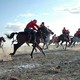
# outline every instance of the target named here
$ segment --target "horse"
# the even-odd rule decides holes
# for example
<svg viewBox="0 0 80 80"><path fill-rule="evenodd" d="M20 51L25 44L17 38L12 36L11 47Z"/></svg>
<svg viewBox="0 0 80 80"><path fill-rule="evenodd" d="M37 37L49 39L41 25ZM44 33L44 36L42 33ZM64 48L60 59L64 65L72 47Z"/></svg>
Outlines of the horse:
<svg viewBox="0 0 80 80"><path fill-rule="evenodd" d="M70 41L69 36L64 37L64 35L62 33L59 37L58 35L58 43L57 48L59 45L60 40L61 42L60 44L63 48L64 49L66 50L67 46L68 47L67 43ZM64 48L63 43L66 42L66 44L65 48Z"/></svg>
<svg viewBox="0 0 80 80"><path fill-rule="evenodd" d="M50 29L46 29L47 27L42 27L42 28L40 28L41 30L44 34L46 36L42 38L40 42L43 43L42 49L48 49L48 44L50 40L50 35L53 35L55 33L51 30ZM12 43L11 43L12 46L14 44L14 42L17 42L17 40L13 38ZM45 31L43 30L43 28L46 29L47 32L48 33L47 35L45 34ZM27 45L30 46L28 42ZM38 51L35 49L36 52ZM46 46L46 47L45 47ZM45 48L44 47L45 47Z"/></svg>
<svg viewBox="0 0 80 80"><path fill-rule="evenodd" d="M48 46L53 43L53 44L57 44L58 40L58 35L57 37L55 33L52 37L52 38L49 42Z"/></svg>
<svg viewBox="0 0 80 80"><path fill-rule="evenodd" d="M39 28L41 29L45 36L41 39L41 42L43 43L43 47L42 47L43 49L48 49L48 44L50 40L50 35L53 35L55 33L51 30L44 26L44 27ZM45 30L46 30L46 31ZM46 47L45 46L46 46ZM44 48L45 47L45 48Z"/></svg>
<svg viewBox="0 0 80 80"><path fill-rule="evenodd" d="M72 46L70 47L75 47L75 44L80 42L80 37L78 37L74 35L71 39L71 42L69 43L69 47Z"/></svg>
<svg viewBox="0 0 80 80"><path fill-rule="evenodd" d="M3 38L5 37L0 37L0 49L1 47L4 53L3 46L3 42L5 42L7 41Z"/></svg>
<svg viewBox="0 0 80 80"><path fill-rule="evenodd" d="M70 35L65 36L62 34L58 36L54 35L53 36L48 45L50 45L52 43L56 43L57 44L56 48L60 47L59 46L59 42L62 47L64 48L63 49L67 50L66 49L67 47L67 43L70 41L69 36ZM65 49L63 45L63 44L65 41L66 43ZM60 43L60 42L61 42L62 43Z"/></svg>
<svg viewBox="0 0 80 80"><path fill-rule="evenodd" d="M53 31L49 30L48 29L49 33L50 34L46 35L46 38L44 39L43 48L43 50L45 45L47 47L44 49L48 49L48 45L50 40L50 35L53 35L55 33Z"/></svg>
<svg viewBox="0 0 80 80"><path fill-rule="evenodd" d="M12 39L16 33L18 35L16 37L17 43L12 46L14 46L14 50L12 54L11 52L10 55L14 55L15 54L17 49L22 45L25 43L32 43L33 44L32 47L33 47L30 55L31 55L31 58L33 58L33 53L35 48L38 48L43 54L45 57L45 54L41 47L39 46L40 40L43 36L42 37L43 34L40 28L39 28L36 33L36 43L33 42L33 37L32 36L34 35L28 32L17 32L19 33L15 32L11 33L10 35L6 34L7 38Z"/></svg>

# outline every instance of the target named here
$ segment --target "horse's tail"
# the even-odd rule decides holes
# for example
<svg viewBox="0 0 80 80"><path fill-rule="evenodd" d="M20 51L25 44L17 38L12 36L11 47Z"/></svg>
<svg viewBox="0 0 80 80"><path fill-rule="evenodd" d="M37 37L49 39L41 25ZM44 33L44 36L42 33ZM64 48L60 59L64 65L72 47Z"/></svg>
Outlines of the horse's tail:
<svg viewBox="0 0 80 80"><path fill-rule="evenodd" d="M8 37L6 38L12 39L13 38L15 34L19 34L16 32L15 33L11 33L10 35L8 34L4 34Z"/></svg>

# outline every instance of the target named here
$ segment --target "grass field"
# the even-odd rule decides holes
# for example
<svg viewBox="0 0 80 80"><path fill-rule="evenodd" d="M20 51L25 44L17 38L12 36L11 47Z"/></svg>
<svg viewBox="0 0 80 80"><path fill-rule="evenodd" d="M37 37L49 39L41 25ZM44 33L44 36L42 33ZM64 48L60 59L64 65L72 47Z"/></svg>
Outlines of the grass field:
<svg viewBox="0 0 80 80"><path fill-rule="evenodd" d="M4 53L3 53L1 48L0 50L0 59L1 57L0 66L0 80L10 80L12 78L17 78L14 80L80 80L80 46L79 44L74 47L72 48L67 48L67 49L65 52L62 48L62 47L57 48L53 45L50 45L48 50L46 50L44 51L46 55L45 57L40 51L36 52L34 52L33 57L35 58L31 59L30 54L32 47L26 46L24 45L18 49L15 55L11 57L12 56L8 56L10 52L14 51L13 50L13 47L4 47Z"/></svg>

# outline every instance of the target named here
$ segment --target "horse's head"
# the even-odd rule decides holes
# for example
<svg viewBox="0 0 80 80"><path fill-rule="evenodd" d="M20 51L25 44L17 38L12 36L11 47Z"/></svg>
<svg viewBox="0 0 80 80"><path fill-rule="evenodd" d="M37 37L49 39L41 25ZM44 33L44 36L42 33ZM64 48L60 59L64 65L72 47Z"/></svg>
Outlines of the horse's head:
<svg viewBox="0 0 80 80"><path fill-rule="evenodd" d="M48 30L52 36L54 33L52 30L48 29Z"/></svg>
<svg viewBox="0 0 80 80"><path fill-rule="evenodd" d="M5 42L7 41L3 38L5 37L0 37L0 40L4 42Z"/></svg>

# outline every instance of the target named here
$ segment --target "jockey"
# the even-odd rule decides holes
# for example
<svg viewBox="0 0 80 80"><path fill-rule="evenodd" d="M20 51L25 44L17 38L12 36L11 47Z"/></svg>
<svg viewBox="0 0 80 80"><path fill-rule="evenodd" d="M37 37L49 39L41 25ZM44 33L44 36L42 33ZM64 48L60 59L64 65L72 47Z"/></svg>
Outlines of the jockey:
<svg viewBox="0 0 80 80"><path fill-rule="evenodd" d="M33 42L36 43L36 31L39 27L37 24L37 19L36 21L35 19L31 21L27 24L25 30L24 28L24 32L28 32L34 35L32 36L33 38Z"/></svg>
<svg viewBox="0 0 80 80"><path fill-rule="evenodd" d="M44 28L44 31L42 31L46 34L49 34L51 32L53 34L55 33L53 32L48 28L45 26L44 22L42 22L40 26L40 28Z"/></svg>
<svg viewBox="0 0 80 80"><path fill-rule="evenodd" d="M80 28L79 28L74 35L75 36L79 38L80 38Z"/></svg>
<svg viewBox="0 0 80 80"><path fill-rule="evenodd" d="M40 29L41 27L45 35L44 38L48 37L46 36L49 35L49 33L50 33L48 29L45 25L43 21L40 26Z"/></svg>
<svg viewBox="0 0 80 80"><path fill-rule="evenodd" d="M66 28L64 27L63 26L62 33L63 34L65 35L66 33Z"/></svg>
<svg viewBox="0 0 80 80"><path fill-rule="evenodd" d="M67 39L68 38L69 40L69 35L70 31L68 30L64 27L63 26L62 33L63 34L65 39Z"/></svg>
<svg viewBox="0 0 80 80"><path fill-rule="evenodd" d="M44 22L42 22L40 26L40 29L41 27L43 34L44 32L43 39L45 44L49 43L50 39L50 34L52 34L53 36L54 32L52 32L49 28L45 26Z"/></svg>
<svg viewBox="0 0 80 80"><path fill-rule="evenodd" d="M45 28L45 25L43 21L40 26L41 27L43 27L44 26Z"/></svg>

